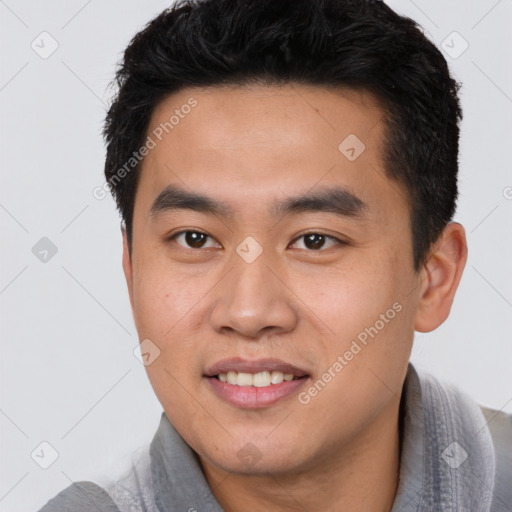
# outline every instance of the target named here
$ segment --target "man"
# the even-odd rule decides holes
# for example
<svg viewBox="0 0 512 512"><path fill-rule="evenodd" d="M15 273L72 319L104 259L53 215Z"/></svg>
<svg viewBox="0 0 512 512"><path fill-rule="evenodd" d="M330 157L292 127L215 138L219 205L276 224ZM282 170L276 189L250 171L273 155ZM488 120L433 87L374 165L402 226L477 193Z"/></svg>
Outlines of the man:
<svg viewBox="0 0 512 512"><path fill-rule="evenodd" d="M152 443L123 478L104 488L88 481L72 484L41 510L253 511L502 511L511 510L512 418L507 414L482 408L462 393L415 369L409 361L415 331L430 332L447 319L468 256L464 228L452 220L457 199L459 86L450 76L445 59L411 20L397 15L381 1L345 0L201 0L177 4L153 20L130 42L117 75L119 90L106 119L106 177L123 219L123 266L142 351L151 384L165 411Z"/></svg>

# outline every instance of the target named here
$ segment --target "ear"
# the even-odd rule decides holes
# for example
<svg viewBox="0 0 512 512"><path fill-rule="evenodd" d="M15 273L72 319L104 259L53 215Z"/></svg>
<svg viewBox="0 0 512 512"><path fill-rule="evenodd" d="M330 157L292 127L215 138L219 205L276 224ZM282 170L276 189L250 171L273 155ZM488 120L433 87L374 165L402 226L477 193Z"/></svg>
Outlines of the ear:
<svg viewBox="0 0 512 512"><path fill-rule="evenodd" d="M133 297L133 268L132 261L129 249L128 241L126 231L126 229L123 225L121 228L123 243L123 247L122 264L125 277L127 284L131 306L133 311L134 304Z"/></svg>
<svg viewBox="0 0 512 512"><path fill-rule="evenodd" d="M458 223L453 222L448 224L430 252L429 258L420 273L421 285L421 291L414 325L414 329L419 332L430 332L442 324L447 318L450 312L456 291L458 287L467 259L467 245L464 227Z"/></svg>

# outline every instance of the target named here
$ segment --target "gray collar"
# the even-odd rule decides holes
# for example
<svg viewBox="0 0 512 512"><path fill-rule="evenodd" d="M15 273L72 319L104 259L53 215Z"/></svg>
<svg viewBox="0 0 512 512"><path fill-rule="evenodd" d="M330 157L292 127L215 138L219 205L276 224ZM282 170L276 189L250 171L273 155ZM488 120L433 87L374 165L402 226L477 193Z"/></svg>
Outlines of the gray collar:
<svg viewBox="0 0 512 512"><path fill-rule="evenodd" d="M465 394L453 386L442 384L426 372L419 374L410 362L405 385L406 398L405 403L404 435L400 465L399 485L392 512L428 512L442 510L456 511L489 512L491 506L495 469L494 449L490 433L480 407Z"/></svg>
<svg viewBox="0 0 512 512"><path fill-rule="evenodd" d="M495 465L493 443L483 415L478 405L457 389L440 383L427 373L420 375L410 362L404 385L405 396L403 438L400 465L399 484L392 512L431 512L440 510L482 512L489 512L493 490ZM160 512L171 512L175 510L195 510L203 512L219 512L223 510L213 494L207 482L197 455L185 442L169 421L166 414L162 413L161 422L150 447L151 473L155 495L155 502Z"/></svg>

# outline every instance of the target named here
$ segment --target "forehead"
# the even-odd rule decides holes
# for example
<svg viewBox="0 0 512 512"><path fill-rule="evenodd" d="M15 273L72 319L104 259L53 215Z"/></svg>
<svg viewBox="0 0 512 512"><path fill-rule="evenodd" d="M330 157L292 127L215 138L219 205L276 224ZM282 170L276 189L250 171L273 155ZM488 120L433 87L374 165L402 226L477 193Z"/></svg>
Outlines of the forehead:
<svg viewBox="0 0 512 512"><path fill-rule="evenodd" d="M352 133L372 144L378 140L382 127L383 109L371 94L350 89L328 89L312 86L287 84L281 86L255 85L200 88L188 88L166 97L155 109L150 122L150 132L164 126L173 117L173 126L162 136L173 134L174 138L187 137L197 150L238 150L242 143L271 147L279 146L304 149L304 153L312 147L324 146L336 150L341 139ZM198 103L192 108L187 107L191 103Z"/></svg>
<svg viewBox="0 0 512 512"><path fill-rule="evenodd" d="M154 141L155 146L144 159L139 185L141 195L154 199L171 182L201 192L214 191L220 198L243 207L249 201L256 205L283 195L285 191L303 193L316 186L336 184L367 198L370 205L372 195L377 199L383 192L396 202L397 191L404 198L404 191L385 176L383 162L384 112L378 101L369 93L347 89L327 89L319 87L287 84L282 86L263 85L198 88L187 88L165 98L154 110L147 133Z"/></svg>

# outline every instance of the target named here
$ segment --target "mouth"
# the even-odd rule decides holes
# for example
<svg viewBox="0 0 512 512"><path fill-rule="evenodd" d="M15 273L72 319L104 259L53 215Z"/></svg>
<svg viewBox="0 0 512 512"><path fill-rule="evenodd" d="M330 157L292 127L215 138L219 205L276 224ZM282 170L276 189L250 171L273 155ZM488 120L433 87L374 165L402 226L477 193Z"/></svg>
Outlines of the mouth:
<svg viewBox="0 0 512 512"><path fill-rule="evenodd" d="M261 372L255 373L239 372L233 370L213 376L222 382L226 382L232 385L242 386L267 387L273 385L281 384L282 382L296 380L301 378L305 378L305 376L299 377L291 373L284 373L280 371L270 371L266 370Z"/></svg>
<svg viewBox="0 0 512 512"><path fill-rule="evenodd" d="M277 359L269 359L253 361L244 360L239 358L220 361L211 367L205 372L204 376L209 382L213 391L222 399L237 407L255 409L269 406L294 393L303 386L310 376L305 370Z"/></svg>

